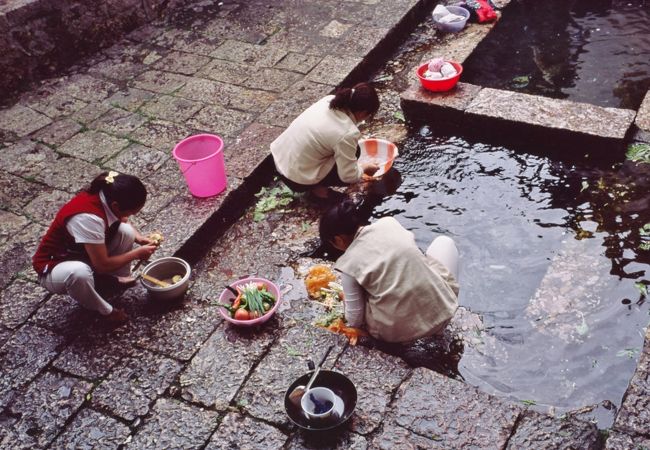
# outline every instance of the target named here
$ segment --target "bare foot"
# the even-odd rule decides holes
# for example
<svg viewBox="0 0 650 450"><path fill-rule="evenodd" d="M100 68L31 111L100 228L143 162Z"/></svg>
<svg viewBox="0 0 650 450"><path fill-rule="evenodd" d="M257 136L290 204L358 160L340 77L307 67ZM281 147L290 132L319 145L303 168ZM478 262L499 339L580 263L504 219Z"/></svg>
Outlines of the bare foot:
<svg viewBox="0 0 650 450"><path fill-rule="evenodd" d="M123 309L113 308L113 310L108 316L104 316L106 321L110 324L115 325L121 325L127 322L129 318L127 314Z"/></svg>

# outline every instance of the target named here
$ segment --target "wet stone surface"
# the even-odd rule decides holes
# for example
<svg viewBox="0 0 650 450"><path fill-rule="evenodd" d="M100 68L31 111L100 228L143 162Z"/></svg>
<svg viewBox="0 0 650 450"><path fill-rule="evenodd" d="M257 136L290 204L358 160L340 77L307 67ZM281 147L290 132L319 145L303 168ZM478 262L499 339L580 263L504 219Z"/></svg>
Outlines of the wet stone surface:
<svg viewBox="0 0 650 450"><path fill-rule="evenodd" d="M0 242L6 242L10 240L15 234L26 226L31 222L26 217L8 212L0 211Z"/></svg>
<svg viewBox="0 0 650 450"><path fill-rule="evenodd" d="M0 326L0 348L2 347L11 336L13 331L1 325Z"/></svg>
<svg viewBox="0 0 650 450"><path fill-rule="evenodd" d="M600 434L595 424L571 418L559 419L537 413L529 410L523 413L515 432L508 441L507 449L530 449L551 448L560 450L577 449L594 450L600 448Z"/></svg>
<svg viewBox="0 0 650 450"><path fill-rule="evenodd" d="M39 304L45 299L48 293L45 289L31 282L19 279L15 279L9 286L0 292L0 323L8 328L15 328L26 321L29 316L37 309Z"/></svg>
<svg viewBox="0 0 650 450"><path fill-rule="evenodd" d="M316 449L349 450L366 450L372 448L364 437L350 432L343 427L339 429L320 432L298 432L293 435L286 448L289 450Z"/></svg>
<svg viewBox="0 0 650 450"><path fill-rule="evenodd" d="M16 393L16 389L20 388L36 376L56 355L58 349L63 342L62 338L47 330L35 326L25 325L15 332L11 337L0 349L0 365L3 371L3 375L0 379L0 409L7 404L11 397Z"/></svg>
<svg viewBox="0 0 650 450"><path fill-rule="evenodd" d="M334 85L316 83L310 81L304 80L292 86L284 93L282 97L269 106L257 119L260 122L280 127L287 127L297 116L314 102L330 93L334 89Z"/></svg>
<svg viewBox="0 0 650 450"><path fill-rule="evenodd" d="M340 84L355 67L361 63L361 58L346 56L343 57L339 56L326 55L323 59L306 77L309 81L325 84L334 85Z"/></svg>
<svg viewBox="0 0 650 450"><path fill-rule="evenodd" d="M279 127L275 127L268 125L254 123L249 126L226 146L224 148L224 155L231 173L243 178L249 175L253 168L258 166L270 153L269 147L270 143L282 133L283 129Z"/></svg>
<svg viewBox="0 0 650 450"><path fill-rule="evenodd" d="M145 420L144 425L140 428L126 448L133 449L169 448L197 449L202 447L208 439L211 433L217 426L217 413L192 406L171 399L161 398L156 402L149 417Z"/></svg>
<svg viewBox="0 0 650 450"><path fill-rule="evenodd" d="M203 106L203 104L189 100L167 95L165 95L144 104L139 111L147 116L168 121L181 123L186 121L197 113Z"/></svg>
<svg viewBox="0 0 650 450"><path fill-rule="evenodd" d="M447 449L451 448L446 444L436 435L431 435L427 437L416 434L401 426L396 424L394 420L385 420L381 431L375 435L370 440L370 448L384 450L400 450L423 449Z"/></svg>
<svg viewBox="0 0 650 450"><path fill-rule="evenodd" d="M54 367L65 372L88 379L98 379L106 375L110 369L114 366L130 351L129 347L125 346L123 341L108 329L102 330L98 328L80 336L64 349L53 363Z"/></svg>
<svg viewBox="0 0 650 450"><path fill-rule="evenodd" d="M0 129L3 133L9 133L9 136L14 135L18 137L22 137L40 129L51 123L51 119L44 115L27 107L18 104L11 108L0 111Z"/></svg>
<svg viewBox="0 0 650 450"><path fill-rule="evenodd" d="M165 355L169 357L185 361L189 360L222 320L218 314L216 307L200 307L196 305L188 305L179 309L170 311L156 318L152 326L133 344Z"/></svg>
<svg viewBox="0 0 650 450"><path fill-rule="evenodd" d="M504 446L515 423L517 416L521 413L521 409L513 405L509 405L464 383L447 378L429 370L419 368L414 370L411 378L399 388L393 411L394 419L397 424L416 434L429 437L440 442L441 448L492 448Z"/></svg>
<svg viewBox="0 0 650 450"><path fill-rule="evenodd" d="M138 177L146 182L149 175L151 175L161 167L165 162L171 158L170 153L157 150L146 147L139 144L132 144L120 152L120 154L106 162L105 166L123 173L127 173Z"/></svg>
<svg viewBox="0 0 650 450"><path fill-rule="evenodd" d="M635 124L638 128L644 132L650 132L650 90L645 96L635 118Z"/></svg>
<svg viewBox="0 0 650 450"><path fill-rule="evenodd" d="M8 408L10 416L17 418L9 430L9 436L0 438L0 445L5 439L15 448L43 447L51 441L62 428L69 417L74 414L84 401L86 395L92 387L91 383L47 372L32 383L23 396L16 399Z"/></svg>
<svg viewBox="0 0 650 450"><path fill-rule="evenodd" d="M40 225L32 223L21 230L10 240L0 244L0 286L4 286L20 272L27 271L28 276L33 276L34 272L31 268L31 258L38 243L39 236L46 230Z"/></svg>
<svg viewBox="0 0 650 450"><path fill-rule="evenodd" d="M480 87L466 83L459 82L453 90L439 93L428 91L421 87L419 81L412 83L407 90L401 93L401 106L409 120L418 120L426 117L429 120L442 120L450 122L462 120L462 114L481 89Z"/></svg>
<svg viewBox="0 0 650 450"><path fill-rule="evenodd" d="M51 448L108 450L117 449L120 445L124 443L130 434L129 428L125 425L112 418L89 409L81 409L74 419L61 435L53 442Z"/></svg>
<svg viewBox="0 0 650 450"><path fill-rule="evenodd" d="M650 436L650 430L647 423L650 423L650 328L646 329L644 348L635 373L626 392L624 399L614 424L614 429L624 432L628 432Z"/></svg>
<svg viewBox="0 0 650 450"><path fill-rule="evenodd" d="M100 160L104 161L114 154L126 147L129 143L127 140L114 137L104 133L92 131L78 134L60 146L58 150L63 153L90 162Z"/></svg>
<svg viewBox="0 0 650 450"><path fill-rule="evenodd" d="M143 115L117 108L112 108L89 125L89 128L113 135L122 136L126 136L146 122L147 118Z"/></svg>
<svg viewBox="0 0 650 450"><path fill-rule="evenodd" d="M57 121L46 127L40 130L31 137L48 145L57 146L68 140L82 129L82 126L77 122L67 119L63 119Z"/></svg>
<svg viewBox="0 0 650 450"><path fill-rule="evenodd" d="M646 436L645 437L632 435L616 432L612 432L606 440L604 448L606 450L626 450L635 449L642 450L650 448L650 437Z"/></svg>
<svg viewBox="0 0 650 450"><path fill-rule="evenodd" d="M398 358L359 346L349 346L337 361L334 369L348 376L355 385L358 392L362 392L358 400L351 428L354 432L365 435L373 431L381 424L393 394L410 371L409 367Z"/></svg>
<svg viewBox="0 0 650 450"><path fill-rule="evenodd" d="M181 395L186 400L221 410L228 406L247 377L251 369L268 349L274 338L272 329L265 327L249 329L228 324L224 321L192 359L188 367L181 375L179 381L182 388Z"/></svg>
<svg viewBox="0 0 650 450"><path fill-rule="evenodd" d="M208 450L243 449L258 449L262 448L275 449L282 448L287 440L287 436L278 429L264 423L233 412L226 415L221 422L216 432L214 433L205 449Z"/></svg>
<svg viewBox="0 0 650 450"><path fill-rule="evenodd" d="M164 151L171 151L177 142L192 134L188 127L161 120L153 120L146 123L131 133L131 138L137 142L149 147Z"/></svg>
<svg viewBox="0 0 650 450"><path fill-rule="evenodd" d="M573 131L604 138L623 139L635 116L634 111L614 108L603 108L592 105L542 97L488 88L483 88L466 110L474 116L490 117L502 120L539 126L556 129Z"/></svg>
<svg viewBox="0 0 650 450"><path fill-rule="evenodd" d="M175 378L182 366L177 361L147 352L141 352L136 356L126 358L112 370L106 379L97 386L93 393L92 404L108 410L113 414L129 421L148 413L150 403L163 393Z"/></svg>
<svg viewBox="0 0 650 450"><path fill-rule="evenodd" d="M44 303L40 307L36 312L29 320L30 323L34 323L51 330L62 336L68 340L72 339L81 334L86 333L95 326L99 318L97 313L84 309L74 300L66 295L62 295L54 294Z"/></svg>
<svg viewBox="0 0 650 450"><path fill-rule="evenodd" d="M43 226L48 226L60 207L70 200L70 194L61 190L53 189L47 189L31 201L24 209L24 213Z"/></svg>
<svg viewBox="0 0 650 450"><path fill-rule="evenodd" d="M236 400L244 410L257 418L263 419L281 425L286 424L288 420L284 411L284 394L291 383L296 379L307 372L307 359L311 358L316 361L325 351L330 344L335 346L323 368L330 368L337 355L341 352L347 342L345 338L308 325L304 326L297 325L289 329L277 339L271 350L259 364L246 383L242 391L237 395Z"/></svg>
<svg viewBox="0 0 650 450"><path fill-rule="evenodd" d="M40 185L26 180L6 172L3 172L0 176L0 207L15 213L20 214L24 206L41 192L44 188Z"/></svg>

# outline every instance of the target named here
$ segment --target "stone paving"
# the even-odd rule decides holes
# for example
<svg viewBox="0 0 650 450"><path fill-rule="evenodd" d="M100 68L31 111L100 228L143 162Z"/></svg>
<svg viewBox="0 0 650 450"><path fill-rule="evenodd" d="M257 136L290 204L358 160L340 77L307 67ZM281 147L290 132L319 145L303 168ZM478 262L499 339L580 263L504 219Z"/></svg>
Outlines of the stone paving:
<svg viewBox="0 0 650 450"><path fill-rule="evenodd" d="M601 448L603 439L594 424L571 417L556 418L495 398L461 382L423 368L413 369L400 359L367 346L350 346L346 339L311 325L323 311L307 297L300 274L315 261L300 256L315 240L318 211L297 198L290 206L291 214L271 212L261 222L253 219L251 190L268 181L268 145L308 104L370 67L365 55L385 44L384 38L434 5L416 0L224 1L216 11L143 26L117 44L82 62L74 73L45 82L39 90L24 94L16 104L0 111L0 216L0 368L0 448L359 448ZM38 286L29 265L31 254L58 206L104 168L140 175L151 191L150 200L135 222L144 231L160 230L167 238L159 253L190 255L198 248L205 256L194 262L193 284L182 304L163 305L150 302L140 285L113 300L128 311L131 319L123 328L109 329L65 296L51 295ZM328 345L335 346L326 366L347 374L361 391L355 414L346 427L331 433L304 433L290 423L281 404L286 387L306 370L306 359L321 354ZM175 142L200 131L223 135L229 188L219 196L201 200L190 196L170 152ZM260 329L237 329L224 322L211 302L218 298L223 285L247 273L279 281L285 302L274 318ZM647 445L650 437L647 427L649 363L648 335L646 348L619 415L606 445L613 449ZM485 28L474 24L465 35L485 33ZM230 228L229 216L243 214Z"/></svg>

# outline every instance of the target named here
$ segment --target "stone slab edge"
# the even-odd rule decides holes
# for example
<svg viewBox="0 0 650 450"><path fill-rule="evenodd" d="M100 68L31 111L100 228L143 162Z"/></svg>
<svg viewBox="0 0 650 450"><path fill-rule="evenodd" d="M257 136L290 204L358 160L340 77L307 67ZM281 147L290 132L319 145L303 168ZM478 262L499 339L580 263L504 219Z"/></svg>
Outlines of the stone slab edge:
<svg viewBox="0 0 650 450"><path fill-rule="evenodd" d="M592 105L476 86L466 83L459 83L455 89L446 93L433 93L425 91L417 82L401 94L401 106L407 118L412 121L433 123L439 128L463 129L467 134L495 141L522 141L552 142L554 147L565 147L586 146L596 149L622 148L629 137L635 117L635 111L613 108L604 108Z"/></svg>

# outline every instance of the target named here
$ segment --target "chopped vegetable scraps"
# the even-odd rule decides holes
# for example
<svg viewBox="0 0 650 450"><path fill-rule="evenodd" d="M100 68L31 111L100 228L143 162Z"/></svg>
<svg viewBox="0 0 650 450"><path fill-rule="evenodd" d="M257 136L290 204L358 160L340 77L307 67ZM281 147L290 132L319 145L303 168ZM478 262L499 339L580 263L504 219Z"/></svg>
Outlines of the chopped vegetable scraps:
<svg viewBox="0 0 650 450"><path fill-rule="evenodd" d="M347 337L351 345L356 345L360 336L368 336L367 332L361 329L346 326L343 319L339 317L330 323L329 326L323 327L326 329L335 333L341 334Z"/></svg>
<svg viewBox="0 0 650 450"><path fill-rule="evenodd" d="M305 280L305 285L309 295L312 298L320 298L322 288L328 288L330 282L336 282L336 277L329 267L322 265L317 265L310 268L307 276Z"/></svg>

